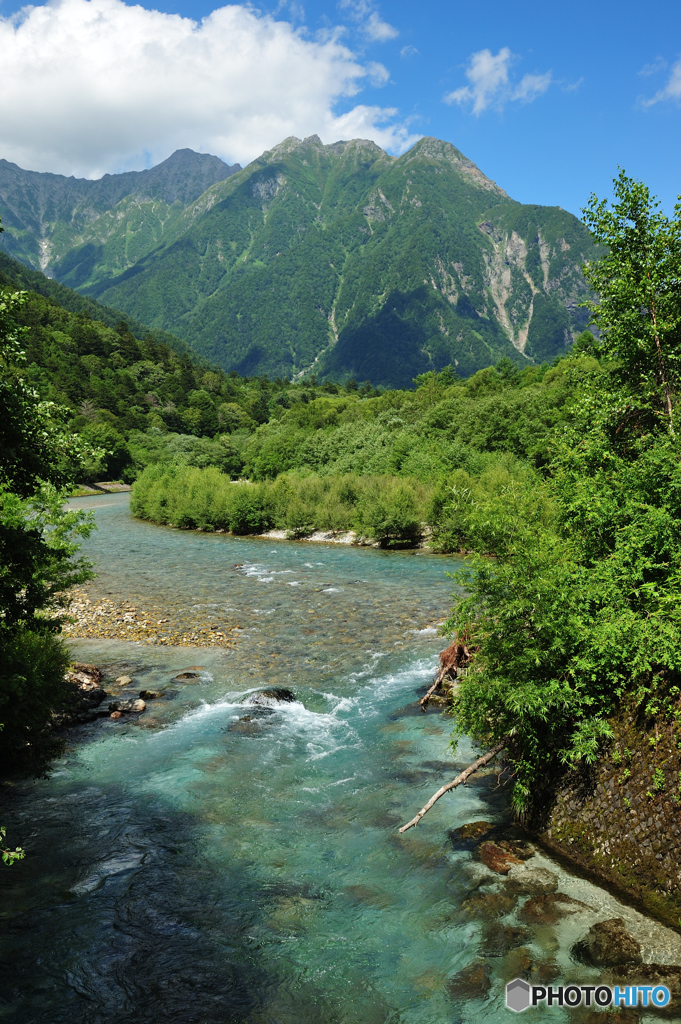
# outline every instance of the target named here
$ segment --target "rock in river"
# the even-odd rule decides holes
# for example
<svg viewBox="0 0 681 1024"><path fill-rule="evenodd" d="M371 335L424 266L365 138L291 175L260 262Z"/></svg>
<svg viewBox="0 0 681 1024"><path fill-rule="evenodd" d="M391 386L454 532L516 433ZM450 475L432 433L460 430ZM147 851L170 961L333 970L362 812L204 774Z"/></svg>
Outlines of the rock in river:
<svg viewBox="0 0 681 1024"><path fill-rule="evenodd" d="M120 700L114 701L109 704L109 708L110 712L120 712L121 714L130 713L136 713L144 711L146 707L146 704L144 700L137 698L138 699Z"/></svg>
<svg viewBox="0 0 681 1024"><path fill-rule="evenodd" d="M596 967L609 967L625 964L642 962L641 946L626 928L622 918L613 918L593 925L581 941L574 946L572 952L576 958Z"/></svg>
<svg viewBox="0 0 681 1024"><path fill-rule="evenodd" d="M152 690L144 690L140 692L139 697L143 700L148 700L159 699L164 695L161 692Z"/></svg>
<svg viewBox="0 0 681 1024"><path fill-rule="evenodd" d="M492 870L500 874L507 874L513 865L522 865L522 861L508 850L497 844L491 841L486 841L481 844L479 848L479 856L481 861Z"/></svg>
<svg viewBox="0 0 681 1024"><path fill-rule="evenodd" d="M540 895L555 892L558 887L558 876L546 869L537 867L528 868L523 865L514 865L508 870L506 885L507 891L521 894Z"/></svg>
<svg viewBox="0 0 681 1024"><path fill-rule="evenodd" d="M295 702L296 698L295 694L291 690L284 688L269 688L250 695L246 698L247 703L268 705L274 702Z"/></svg>

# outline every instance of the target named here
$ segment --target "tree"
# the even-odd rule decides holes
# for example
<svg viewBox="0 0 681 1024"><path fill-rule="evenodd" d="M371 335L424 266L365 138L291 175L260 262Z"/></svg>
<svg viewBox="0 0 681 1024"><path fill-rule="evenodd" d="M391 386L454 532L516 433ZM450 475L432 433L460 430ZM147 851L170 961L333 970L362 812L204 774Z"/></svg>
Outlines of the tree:
<svg viewBox="0 0 681 1024"><path fill-rule="evenodd" d="M452 703L459 733L468 732L490 749L506 748L514 775L513 804L521 814L529 813L541 787L555 772L597 759L600 744L611 734L608 719L622 700L631 698L651 711L680 715L681 673L681 454L674 429L674 412L681 368L681 204L672 221L660 214L646 187L621 173L614 183L615 206L592 198L584 217L604 249L602 257L584 270L598 297L589 304L601 337L598 346L581 344L566 364L574 386L570 419L554 431L543 476L510 484L499 493L473 499L469 491L451 493L449 513L476 552L466 569L455 576L462 593L445 628L466 640L473 657L458 681Z"/></svg>
<svg viewBox="0 0 681 1024"><path fill-rule="evenodd" d="M52 709L66 692L64 672L70 658L59 633L68 588L93 576L88 563L75 557L79 539L93 528L86 514L64 508L69 465L78 464L83 457L101 455L67 433L64 424L65 411L50 402L42 402L20 372L24 361L16 317L25 299L20 293L0 293L0 714L3 724L0 739L0 766L4 771L23 767L39 773L59 745L50 728ZM12 863L17 853L1 848L5 863Z"/></svg>
<svg viewBox="0 0 681 1024"><path fill-rule="evenodd" d="M612 206L592 195L583 216L597 243L605 247L604 256L584 267L584 276L598 297L587 304L600 333L602 353L621 362L623 382L636 400L667 416L669 433L674 433L674 409L681 372L681 203L676 204L673 219L667 218L645 184L629 178L622 169L614 184L615 202Z"/></svg>

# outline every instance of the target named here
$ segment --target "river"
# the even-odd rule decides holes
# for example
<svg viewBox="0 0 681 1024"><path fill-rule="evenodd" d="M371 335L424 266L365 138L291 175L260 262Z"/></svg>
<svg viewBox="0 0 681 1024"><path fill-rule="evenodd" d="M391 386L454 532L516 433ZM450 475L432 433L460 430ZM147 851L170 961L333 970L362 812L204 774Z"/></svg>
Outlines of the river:
<svg viewBox="0 0 681 1024"><path fill-rule="evenodd" d="M590 908L556 925L522 926L517 915L522 902L504 897L503 880L483 867L451 832L471 820L507 822L506 793L491 773L442 799L418 827L400 837L396 829L474 754L468 740L449 750L451 720L439 713L420 714L414 702L432 677L443 642L435 628L448 611L456 560L433 555L175 531L132 519L127 494L71 502L95 510L98 529L83 547L100 572L91 594L128 600L185 625L201 620L237 631L236 648L166 647L115 640L71 641L74 658L103 665L108 680L128 673L134 694L145 688L164 692L138 719L102 719L73 732L66 752L44 780L18 782L3 793L3 821L28 853L24 861L0 872L3 930L0 1020L33 1024L233 1024L434 1024L508 1020L503 985L529 962L563 982L597 976L574 962L569 948L593 921L622 914L643 945L645 958L681 963L678 937L537 853L533 860L557 873L561 889ZM260 709L247 702L263 686L289 686L297 700ZM491 985L483 998L450 980L474 961ZM562 1009L535 1011L533 1020L568 1020Z"/></svg>

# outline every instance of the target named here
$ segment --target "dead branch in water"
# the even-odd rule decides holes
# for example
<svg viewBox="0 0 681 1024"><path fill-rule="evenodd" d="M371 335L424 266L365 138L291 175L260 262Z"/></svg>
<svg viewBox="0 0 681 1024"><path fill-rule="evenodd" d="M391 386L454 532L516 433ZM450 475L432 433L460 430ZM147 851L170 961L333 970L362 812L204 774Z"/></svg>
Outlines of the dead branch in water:
<svg viewBox="0 0 681 1024"><path fill-rule="evenodd" d="M453 780L439 789L429 800L413 819L399 829L399 833L403 833L410 828L416 826L422 818L445 793L465 783L469 777L481 768L485 766L499 753L507 747L511 737L505 736L500 742L470 765Z"/></svg>
<svg viewBox="0 0 681 1024"><path fill-rule="evenodd" d="M448 673L456 678L460 669L467 665L473 653L468 646L469 640L467 635L463 635L460 639L456 637L451 643L440 655L440 670L433 684L419 702L421 709L425 713L427 702Z"/></svg>

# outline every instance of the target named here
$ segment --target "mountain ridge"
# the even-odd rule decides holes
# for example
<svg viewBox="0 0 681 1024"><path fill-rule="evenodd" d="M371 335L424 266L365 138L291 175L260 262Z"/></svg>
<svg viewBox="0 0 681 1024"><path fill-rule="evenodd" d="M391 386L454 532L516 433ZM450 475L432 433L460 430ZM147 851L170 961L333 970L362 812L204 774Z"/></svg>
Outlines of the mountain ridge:
<svg viewBox="0 0 681 1024"><path fill-rule="evenodd" d="M400 157L391 156L370 140L350 140L324 145L317 135L301 140L292 135L245 167L220 179L164 221L152 205L127 196L97 221L112 226L106 245L91 241L71 250L53 266L56 279L157 328L172 331L211 361L242 374L300 375L313 370L323 377L367 379L386 386L408 386L416 375L451 364L465 377L507 355L517 364L551 358L565 351L587 320L579 305L587 291L580 266L596 252L588 231L575 217L559 208L519 204L451 143L426 136Z"/></svg>

